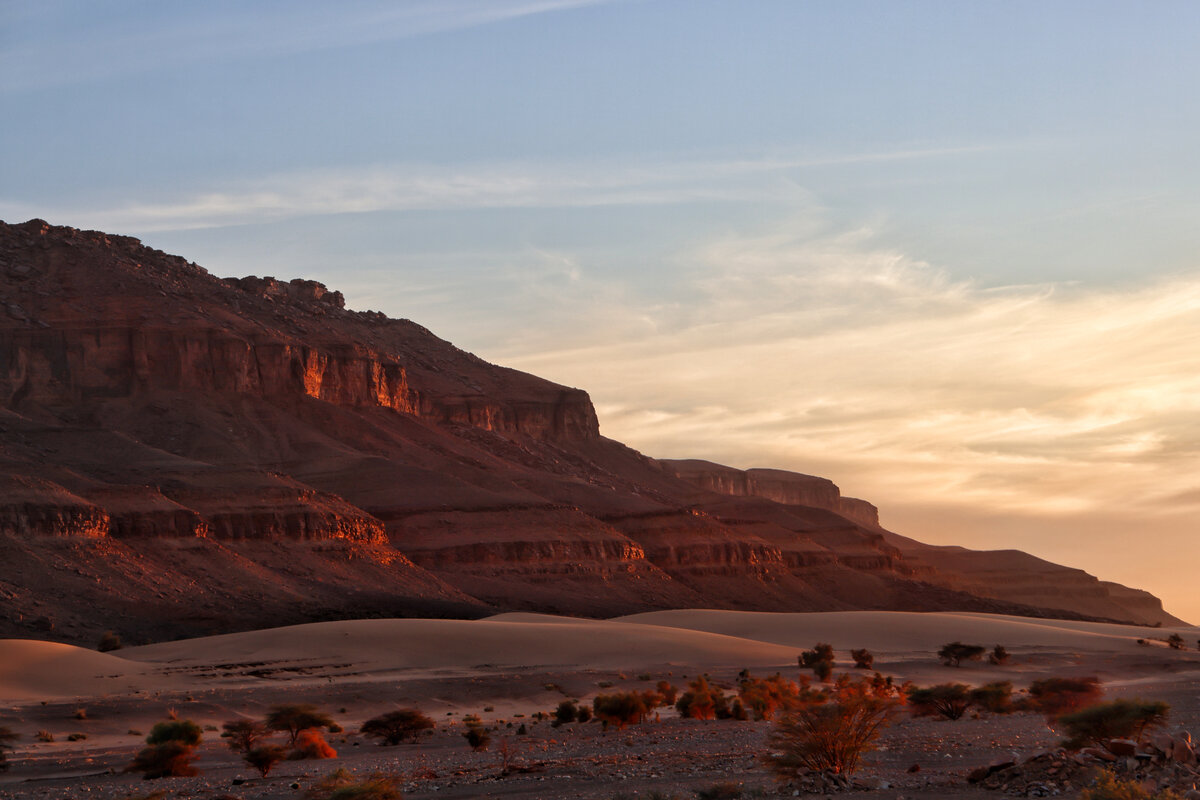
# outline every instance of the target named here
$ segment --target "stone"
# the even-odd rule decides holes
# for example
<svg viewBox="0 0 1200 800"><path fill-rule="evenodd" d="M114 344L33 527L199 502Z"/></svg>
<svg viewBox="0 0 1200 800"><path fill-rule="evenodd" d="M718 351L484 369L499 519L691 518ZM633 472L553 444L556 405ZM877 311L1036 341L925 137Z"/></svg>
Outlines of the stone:
<svg viewBox="0 0 1200 800"><path fill-rule="evenodd" d="M1114 755L1120 757L1127 757L1134 756L1138 751L1138 746L1137 742L1127 739L1110 739L1105 743L1106 748Z"/></svg>

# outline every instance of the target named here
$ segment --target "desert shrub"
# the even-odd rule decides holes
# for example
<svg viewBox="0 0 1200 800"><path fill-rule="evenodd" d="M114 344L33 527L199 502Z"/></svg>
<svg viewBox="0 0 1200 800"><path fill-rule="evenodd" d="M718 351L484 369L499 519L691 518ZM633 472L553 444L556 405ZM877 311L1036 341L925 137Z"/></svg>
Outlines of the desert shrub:
<svg viewBox="0 0 1200 800"><path fill-rule="evenodd" d="M661 680L657 682L655 687L658 693L662 695L664 699L664 704L673 706L676 702L678 697L678 688L666 680Z"/></svg>
<svg viewBox="0 0 1200 800"><path fill-rule="evenodd" d="M193 747L200 743L202 736L202 731L200 726L190 720L178 720L155 723L146 739L148 745L157 745L169 742L179 742Z"/></svg>
<svg viewBox="0 0 1200 800"><path fill-rule="evenodd" d="M728 700L721 689L710 684L706 676L701 676L688 684L688 690L677 699L675 706L681 717L704 720L728 716Z"/></svg>
<svg viewBox="0 0 1200 800"><path fill-rule="evenodd" d="M592 719L592 711L591 707L584 705L586 706L578 706L576 718L579 723L586 723Z"/></svg>
<svg viewBox="0 0 1200 800"><path fill-rule="evenodd" d="M98 642L97 646L98 652L109 652L120 649L123 645L120 636L111 630L103 633Z"/></svg>
<svg viewBox="0 0 1200 800"><path fill-rule="evenodd" d="M835 659L832 646L825 643L817 643L812 650L803 651L798 658L799 666L807 669L811 669L816 677L823 682L828 682L832 675L833 666Z"/></svg>
<svg viewBox="0 0 1200 800"><path fill-rule="evenodd" d="M68 735L67 740L69 742L73 742L85 740L88 738L86 733L76 732Z"/></svg>
<svg viewBox="0 0 1200 800"><path fill-rule="evenodd" d="M18 739L20 736L7 727L0 725L0 772L8 770L9 766L7 758L6 750L12 749L12 743Z"/></svg>
<svg viewBox="0 0 1200 800"><path fill-rule="evenodd" d="M259 772L263 778L267 777L272 768L287 757L287 750L280 745L265 743L255 745L244 752L243 757L246 764Z"/></svg>
<svg viewBox="0 0 1200 800"><path fill-rule="evenodd" d="M924 688L911 688L907 696L909 706L915 716L928 716L939 715L951 720L956 720L962 717L970 704L970 690L967 685L955 683L947 683Z"/></svg>
<svg viewBox="0 0 1200 800"><path fill-rule="evenodd" d="M236 753L247 754L252 750L263 740L269 736L270 732L264 723L252 720L233 720L223 723L222 728L221 738L226 739L228 747Z"/></svg>
<svg viewBox="0 0 1200 800"><path fill-rule="evenodd" d="M1002 665L1007 664L1010 659L1010 653L1001 645L997 643L988 657L989 663L995 665Z"/></svg>
<svg viewBox="0 0 1200 800"><path fill-rule="evenodd" d="M851 654L855 668L864 669L871 669L873 664L873 656L868 649L852 649Z"/></svg>
<svg viewBox="0 0 1200 800"><path fill-rule="evenodd" d="M390 776L376 774L364 779L357 779L345 769L340 768L314 784L304 795L305 800L402 800L399 780Z"/></svg>
<svg viewBox="0 0 1200 800"><path fill-rule="evenodd" d="M359 730L363 735L379 739L382 745L396 745L408 739L414 739L423 732L435 728L435 723L431 718L416 709L406 708L392 711L365 721Z"/></svg>
<svg viewBox="0 0 1200 800"><path fill-rule="evenodd" d="M1012 705L1012 695L1013 687L1010 681L988 683L970 690L969 701L974 706L993 713L1007 713L1013 710Z"/></svg>
<svg viewBox="0 0 1200 800"><path fill-rule="evenodd" d="M1050 718L1054 718L1097 702L1104 693L1097 677L1070 678L1053 677L1034 681L1029 688L1030 702L1034 709Z"/></svg>
<svg viewBox="0 0 1200 800"><path fill-rule="evenodd" d="M120 798L120 800L164 800L167 795L166 789L159 789L145 794L126 795Z"/></svg>
<svg viewBox="0 0 1200 800"><path fill-rule="evenodd" d="M1163 726L1169 713L1169 706L1163 702L1150 702L1133 699L1119 699L1108 703L1095 704L1061 716L1057 719L1067 735L1062 745L1070 749L1078 749L1091 744L1107 745L1108 740L1116 738L1131 738L1139 740L1147 729Z"/></svg>
<svg viewBox="0 0 1200 800"><path fill-rule="evenodd" d="M86 708L82 707L76 709L73 714L73 718L77 720L88 720L88 713Z"/></svg>
<svg viewBox="0 0 1200 800"><path fill-rule="evenodd" d="M35 740L39 742L51 743L55 741L54 735L50 732L46 730L40 730L35 733ZM139 733L136 735L140 736L142 734Z"/></svg>
<svg viewBox="0 0 1200 800"><path fill-rule="evenodd" d="M796 702L801 688L795 683L777 674L767 679L757 678L746 673L739 685L739 701L752 713L755 720L771 720L778 710Z"/></svg>
<svg viewBox="0 0 1200 800"><path fill-rule="evenodd" d="M767 766L782 780L791 780L800 769L848 774L855 772L862 755L871 750L882 729L888 722L896 701L869 697L864 693L846 692L832 702L802 704L782 716L772 729L768 742L773 751L766 759Z"/></svg>
<svg viewBox="0 0 1200 800"><path fill-rule="evenodd" d="M162 743L148 746L140 751L126 770L130 772L143 772L145 779L154 779L168 777L193 777L199 773L191 763L195 753L195 747L178 740L169 740Z"/></svg>
<svg viewBox="0 0 1200 800"><path fill-rule="evenodd" d="M578 708L575 700L566 699L559 703L554 713L554 726L575 722L578 716Z"/></svg>
<svg viewBox="0 0 1200 800"><path fill-rule="evenodd" d="M315 760L337 758L337 752L326 741L318 728L310 727L299 731L292 749L288 756L289 760Z"/></svg>
<svg viewBox="0 0 1200 800"><path fill-rule="evenodd" d="M1083 790L1079 796L1079 800L1183 800L1179 794L1169 789L1153 793L1144 788L1141 781L1120 779L1110 772L1104 771L1098 777L1094 785Z"/></svg>
<svg viewBox="0 0 1200 800"><path fill-rule="evenodd" d="M960 667L963 660L980 660L986 649L985 646L966 644L956 641L945 645L936 653L946 666Z"/></svg>
<svg viewBox="0 0 1200 800"><path fill-rule="evenodd" d="M738 800L743 797L743 792L740 785L732 782L720 782L706 789L700 789L696 790L696 794L697 800Z"/></svg>
<svg viewBox="0 0 1200 800"><path fill-rule="evenodd" d="M1171 650L1183 650L1186 645L1182 636L1176 633L1169 635L1166 641Z"/></svg>
<svg viewBox="0 0 1200 800"><path fill-rule="evenodd" d="M606 725L613 724L621 731L627 724L639 724L644 720L649 709L644 696L638 692L623 692L609 695L599 695L593 699L593 714Z"/></svg>
<svg viewBox="0 0 1200 800"><path fill-rule="evenodd" d="M468 725L467 729L463 734L472 750L479 752L487 750L491 740L490 732L480 724L476 723Z"/></svg>
<svg viewBox="0 0 1200 800"><path fill-rule="evenodd" d="M270 730L284 732L289 735L289 746L294 746L300 731L311 728L327 728L334 723L332 718L327 714L308 704L288 704L274 706L266 716L265 723Z"/></svg>

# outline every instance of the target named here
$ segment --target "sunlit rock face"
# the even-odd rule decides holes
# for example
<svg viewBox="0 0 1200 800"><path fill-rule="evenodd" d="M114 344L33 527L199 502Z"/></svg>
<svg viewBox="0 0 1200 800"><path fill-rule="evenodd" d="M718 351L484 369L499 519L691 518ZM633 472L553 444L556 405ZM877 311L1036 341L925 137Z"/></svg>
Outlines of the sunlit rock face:
<svg viewBox="0 0 1200 800"><path fill-rule="evenodd" d="M252 277L220 279L183 258L144 247L136 239L33 222L0 227L0 592L13 612L0 619L0 635L25 635L51 621L56 638L88 642L97 630L120 629L130 641L341 616L482 614L517 608L594 616L684 606L782 610L869 608L967 609L1169 622L1154 597L1046 563L1011 580L987 572L989 563L1010 576L1004 558L960 562L880 528L874 505L847 497L823 478L765 469L737 470L703 461L655 461L602 436L587 393L484 362L406 320L346 309L343 296L314 281Z"/></svg>

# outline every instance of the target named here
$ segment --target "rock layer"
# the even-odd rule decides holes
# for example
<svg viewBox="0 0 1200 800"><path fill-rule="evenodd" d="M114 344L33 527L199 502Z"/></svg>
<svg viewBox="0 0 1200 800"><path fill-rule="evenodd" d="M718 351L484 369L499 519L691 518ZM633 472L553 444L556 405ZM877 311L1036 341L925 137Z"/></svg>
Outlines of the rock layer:
<svg viewBox="0 0 1200 800"><path fill-rule="evenodd" d="M700 461L655 461L602 436L587 393L483 362L409 321L346 309L342 295L313 281L253 277L218 279L190 261L142 246L136 239L33 222L0 227L0 595L8 599L0 635L40 635L81 642L112 626L128 640L339 616L485 613L513 608L598 616L683 606L786 610L885 608L1100 616L1141 622L1172 621L1153 597L1042 561L997 593L988 565L1012 572L989 553L962 559L885 532L872 504L846 497L826 479L775 470L740 470Z"/></svg>

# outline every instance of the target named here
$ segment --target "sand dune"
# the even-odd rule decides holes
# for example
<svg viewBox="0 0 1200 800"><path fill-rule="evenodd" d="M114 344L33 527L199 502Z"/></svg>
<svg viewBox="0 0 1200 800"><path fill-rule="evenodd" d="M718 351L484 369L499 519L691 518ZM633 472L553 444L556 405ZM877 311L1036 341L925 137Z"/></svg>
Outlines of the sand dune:
<svg viewBox="0 0 1200 800"><path fill-rule="evenodd" d="M439 669L496 667L569 666L584 668L622 668L650 664L766 665L793 662L794 649L710 632L629 623L547 617L522 619L453 620L403 619L346 621L310 624L151 645L122 651L123 656L143 662L187 664L266 662L304 662L314 664L352 664L361 669Z"/></svg>
<svg viewBox="0 0 1200 800"><path fill-rule="evenodd" d="M1000 643L1011 649L1018 647L1050 647L1089 651L1112 651L1136 647L1137 638L1161 639L1177 631L1190 643L1195 641L1198 628L1169 629L972 613L937 612L933 613L866 611L795 613L744 612L719 610L674 610L639 614L620 618L620 622L718 633L795 648L808 648L818 641L831 643L837 649L864 647L876 652L902 653L934 650L953 639L987 645Z"/></svg>
<svg viewBox="0 0 1200 800"><path fill-rule="evenodd" d="M0 699L9 700L42 699L81 696L92 696L136 688L140 678L149 668L145 665L134 663L118 657L64 644L26 640L0 640Z"/></svg>
<svg viewBox="0 0 1200 800"><path fill-rule="evenodd" d="M1033 649L1064 652L1137 653L1137 638L1162 639L1175 630L965 613L852 612L768 613L709 610L682 610L646 613L603 622L538 614L507 614L483 620L388 619L318 623L156 644L102 654L66 645L22 640L0 641L0 700L16 701L201 685L238 679L255 681L253 669L266 666L276 678L321 680L353 676L363 681L395 672L480 673L498 669L639 670L674 664L710 669L794 665L798 652L821 640L842 651L864 646L877 655L936 668L931 656L942 644L955 639L984 645L1001 644L1014 652ZM1200 628L1177 628L1190 644L1200 636Z"/></svg>

